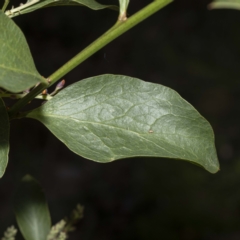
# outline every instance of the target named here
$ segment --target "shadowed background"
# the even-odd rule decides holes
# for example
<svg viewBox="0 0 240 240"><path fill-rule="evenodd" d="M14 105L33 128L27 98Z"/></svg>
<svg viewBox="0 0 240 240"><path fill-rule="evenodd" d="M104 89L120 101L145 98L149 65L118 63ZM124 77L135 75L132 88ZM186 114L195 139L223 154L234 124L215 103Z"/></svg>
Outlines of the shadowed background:
<svg viewBox="0 0 240 240"><path fill-rule="evenodd" d="M208 0L177 0L105 47L70 73L65 76L66 85L85 78L106 73L127 75L151 82L159 83L172 88L195 107L211 124L216 136L216 144L222 170L214 175L186 162L163 159L138 158L121 160L107 164L94 163L76 155L69 150L46 129L42 124L30 119L16 120L11 122L11 147L9 164L5 175L0 181L0 233L15 222L12 204L13 192L19 180L28 172L40 181L45 191L52 217L53 224L68 215L78 202L85 206L85 216L69 239L96 240L153 240L157 239L174 240L231 240L240 239L240 109L239 105L240 95L239 81L240 75L240 11L228 10L207 10ZM45 78L94 40L115 23L118 13L110 10L93 11L83 7L56 7L41 10L14 18L15 22L20 26L27 39L37 68ZM149 0L131 0L129 11L130 15L150 2ZM118 1L102 1L101 3L118 3ZM38 105L37 99L32 105ZM14 2L15 7L21 2Z"/></svg>

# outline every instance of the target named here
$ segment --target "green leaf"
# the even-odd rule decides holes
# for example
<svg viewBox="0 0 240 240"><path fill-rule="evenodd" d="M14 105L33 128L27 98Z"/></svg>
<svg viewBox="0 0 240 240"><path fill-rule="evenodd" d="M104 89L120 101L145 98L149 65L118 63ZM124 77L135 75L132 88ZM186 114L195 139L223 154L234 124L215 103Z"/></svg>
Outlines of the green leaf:
<svg viewBox="0 0 240 240"><path fill-rule="evenodd" d="M29 48L23 34L16 24L0 10L0 87L1 87L11 92L20 92L29 88L40 82L42 78L37 71L33 62Z"/></svg>
<svg viewBox="0 0 240 240"><path fill-rule="evenodd" d="M25 240L45 240L49 232L51 227L51 223L50 214L48 208L43 191L42 191L41 187L37 181L29 175L26 175L22 180L20 185L17 190L17 191L14 197L14 208L18 225L23 236Z"/></svg>
<svg viewBox="0 0 240 240"><path fill-rule="evenodd" d="M214 1L208 5L208 8L211 9L220 9L224 8L240 10L240 0L216 0Z"/></svg>
<svg viewBox="0 0 240 240"><path fill-rule="evenodd" d="M202 166L207 170L213 173L219 171L219 166L214 143L214 137L212 129L209 123L188 103L183 99L174 91L161 85L145 82L138 79L125 76L109 75L103 75L83 80L72 85L66 88L45 104L39 108L27 114L27 117L36 119L43 123L51 132L71 149L75 153L91 160L105 163L120 159L139 156L154 157L162 157L186 160Z"/></svg>
<svg viewBox="0 0 240 240"><path fill-rule="evenodd" d="M10 130L8 114L5 106L4 103L0 97L0 179L4 174L8 162L9 144L9 128Z"/></svg>
<svg viewBox="0 0 240 240"><path fill-rule="evenodd" d="M62 6L84 6L89 8L93 10L99 10L109 8L114 10L118 10L118 7L113 5L104 5L99 3L94 0L42 0L36 1L38 0L27 1L26 7L22 6L20 7L23 8L16 12L16 14L17 16L19 12L22 15L45 7ZM6 13L11 16L11 12L15 13L15 10L11 10ZM33 3L31 6L31 2Z"/></svg>

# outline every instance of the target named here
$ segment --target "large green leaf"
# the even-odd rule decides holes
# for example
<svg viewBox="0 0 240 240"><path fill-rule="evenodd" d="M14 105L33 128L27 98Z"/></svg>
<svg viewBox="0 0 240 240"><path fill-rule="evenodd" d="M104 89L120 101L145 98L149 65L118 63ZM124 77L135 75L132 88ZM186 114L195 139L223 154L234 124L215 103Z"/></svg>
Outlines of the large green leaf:
<svg viewBox="0 0 240 240"><path fill-rule="evenodd" d="M214 137L212 129L209 123L188 103L183 99L174 91L161 85L145 82L138 79L123 76L107 75L103 75L83 80L72 85L63 90L51 100L39 108L29 113L27 117L36 119L43 123L52 133L64 143L74 152L86 158L99 162L109 162L118 159L140 156L162 157L180 159L190 161L202 166L209 171L213 173L218 171L219 167L214 144Z"/></svg>
<svg viewBox="0 0 240 240"><path fill-rule="evenodd" d="M9 122L8 115L5 104L4 103L0 97L0 178L2 177L4 173L8 162L9 144Z"/></svg>
<svg viewBox="0 0 240 240"><path fill-rule="evenodd" d="M33 86L38 82L40 82L42 78L37 71L33 62L29 48L23 34L16 24L10 19L0 10L0 87L1 87L11 92L20 92Z"/></svg>
<svg viewBox="0 0 240 240"><path fill-rule="evenodd" d="M23 236L25 240L45 240L50 230L51 225L51 221L49 212L45 197L40 185L35 179L28 175L26 175L22 180L20 185L18 188L14 197L14 208L18 225Z"/></svg>
<svg viewBox="0 0 240 240"><path fill-rule="evenodd" d="M224 8L233 9L240 10L240 0L217 0L213 1L210 5L209 3L209 8L212 9L219 9Z"/></svg>
<svg viewBox="0 0 240 240"><path fill-rule="evenodd" d="M26 7L22 6L21 7L22 9L16 12L17 16L20 12L20 14L23 14L31 12L45 7L60 6L84 6L89 8L93 10L99 10L107 8L109 8L114 10L118 10L118 7L113 5L105 5L101 4L94 0L43 0L35 1L37 0L32 0L27 2ZM6 14L11 15L11 10L6 12L8 13ZM31 6L31 3L35 3L33 4Z"/></svg>

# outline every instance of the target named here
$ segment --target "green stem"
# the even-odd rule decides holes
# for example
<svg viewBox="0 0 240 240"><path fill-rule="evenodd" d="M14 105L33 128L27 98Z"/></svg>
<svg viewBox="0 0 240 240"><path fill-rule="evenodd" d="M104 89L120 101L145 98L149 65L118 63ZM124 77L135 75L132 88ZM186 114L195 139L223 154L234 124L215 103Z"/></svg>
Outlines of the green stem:
<svg viewBox="0 0 240 240"><path fill-rule="evenodd" d="M130 0L119 0L120 10L119 18L117 18L121 21L123 21L127 20L127 10L129 3Z"/></svg>
<svg viewBox="0 0 240 240"><path fill-rule="evenodd" d="M23 98L28 94L26 93L20 94L4 93L0 93L0 98L4 98L19 99ZM47 95L39 94L41 95L37 95L34 99L47 100L53 99L52 98L52 96L48 94Z"/></svg>
<svg viewBox="0 0 240 240"><path fill-rule="evenodd" d="M3 13L6 9L10 1L9 0L5 0L4 4L2 8Z"/></svg>
<svg viewBox="0 0 240 240"><path fill-rule="evenodd" d="M47 79L42 79L42 82L31 91L22 98L12 106L8 112L9 116L10 120L11 119L18 113L19 109L20 109L26 105L30 102L40 94L41 94L43 90L47 88L49 85L49 80Z"/></svg>
<svg viewBox="0 0 240 240"><path fill-rule="evenodd" d="M50 76L48 77L51 81L51 83L54 83L70 71L88 58L99 50L118 37L127 31L159 10L174 0L155 0L155 1L144 8L123 22L119 22L119 21L108 31L87 47L68 62Z"/></svg>
<svg viewBox="0 0 240 240"><path fill-rule="evenodd" d="M20 12L21 10L33 5L39 2L39 0L34 0L30 1L24 4L19 6L19 7L14 8L5 12L6 15L11 18L17 16L21 14ZM8 1L10 0L5 0Z"/></svg>
<svg viewBox="0 0 240 240"><path fill-rule="evenodd" d="M125 21L119 21L109 30L87 47L60 68L47 78L50 82L48 87L53 84L60 79L69 72L88 58L109 43L130 29L150 16L164 7L168 4L174 0L156 0L150 4L133 15ZM46 85L41 84L23 98L18 101L15 105L13 105L9 112L10 118L14 116L17 112L29 102L43 91L46 87Z"/></svg>

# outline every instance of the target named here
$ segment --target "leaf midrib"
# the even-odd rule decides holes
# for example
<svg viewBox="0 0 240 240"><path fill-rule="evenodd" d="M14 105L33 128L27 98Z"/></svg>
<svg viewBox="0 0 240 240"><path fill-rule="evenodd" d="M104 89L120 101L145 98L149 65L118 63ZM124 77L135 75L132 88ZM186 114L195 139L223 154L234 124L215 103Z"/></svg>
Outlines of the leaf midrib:
<svg viewBox="0 0 240 240"><path fill-rule="evenodd" d="M32 115L39 116L38 119L46 117L58 118L65 119L70 119L77 122L93 124L101 125L118 129L131 132L138 135L145 135L151 134L148 132L146 133L139 133L132 130L123 128L121 127L108 124L106 124L99 122L85 121L81 120L71 117L67 116L67 117L59 115L45 114L44 115L40 114L33 113ZM188 138L192 139L203 138L201 137L194 137L183 135L176 133L165 133L163 134L173 135L177 135ZM157 134L159 135L163 133L158 133L154 132L154 133L150 133L152 134ZM152 128L148 129L151 130L151 129ZM177 116L176 114L175 116ZM185 118L187 118L186 116Z"/></svg>
<svg viewBox="0 0 240 240"><path fill-rule="evenodd" d="M127 129L115 126L113 126L101 123L86 121L84 121L70 117L60 116L59 115L45 114L43 115L34 113L36 114L33 115L40 116L35 118L40 119L43 117L66 119L71 119L78 122L85 123L100 125L107 127L110 127L122 130L123 131L127 131L137 135L143 139L144 140L149 142L153 144L159 148L164 150L172 155L176 156L176 158L180 158L177 155L171 152L160 146L154 142L149 140L143 136L150 134L157 134L159 135L161 133L141 133L141 134L137 132ZM187 152L191 155L193 155L197 158L194 160L199 160L199 158L192 152L187 151L186 149L180 148L182 152L183 151ZM166 141L162 139L160 140L168 144L172 145L176 147L178 147L178 145L173 145L173 144ZM178 135L182 136L183 135L177 134L171 134L174 135ZM169 135L171 135L170 133ZM190 138L189 136L188 138ZM193 138L192 136L191 138Z"/></svg>
<svg viewBox="0 0 240 240"><path fill-rule="evenodd" d="M37 74L33 74L29 72L23 71L19 69L8 67L5 66L0 64L0 68L1 68L14 71L15 72L20 72L24 74L33 76L34 77L40 78Z"/></svg>

